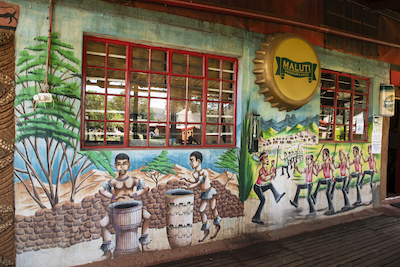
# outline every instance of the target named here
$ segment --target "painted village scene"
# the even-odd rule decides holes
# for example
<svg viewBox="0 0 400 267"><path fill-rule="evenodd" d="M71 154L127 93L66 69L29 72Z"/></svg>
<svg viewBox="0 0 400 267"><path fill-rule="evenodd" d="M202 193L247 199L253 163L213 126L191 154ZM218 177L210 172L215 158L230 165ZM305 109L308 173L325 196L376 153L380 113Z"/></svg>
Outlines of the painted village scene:
<svg viewBox="0 0 400 267"><path fill-rule="evenodd" d="M68 263L73 265L108 259L123 254L182 247L229 238L245 231L265 231L321 217L351 212L362 206L371 205L379 179L380 154L373 154L369 143L319 143L319 129L324 122L306 107L293 112L261 111L257 127L247 112L240 124L240 147L231 149L165 150L161 149L112 151L78 150L80 139L81 95L80 60L74 56L74 47L64 42L60 33L52 33L52 59L48 89L54 96L54 108L32 101L36 86L43 86L47 36L38 36L17 56L17 90L15 106L17 132L14 163L16 222L15 227L17 260L23 266L39 266L41 256L46 255L47 260L55 262L64 255L75 255ZM318 100L308 105L316 105L313 109L319 110ZM251 110L250 103L244 109Z"/></svg>

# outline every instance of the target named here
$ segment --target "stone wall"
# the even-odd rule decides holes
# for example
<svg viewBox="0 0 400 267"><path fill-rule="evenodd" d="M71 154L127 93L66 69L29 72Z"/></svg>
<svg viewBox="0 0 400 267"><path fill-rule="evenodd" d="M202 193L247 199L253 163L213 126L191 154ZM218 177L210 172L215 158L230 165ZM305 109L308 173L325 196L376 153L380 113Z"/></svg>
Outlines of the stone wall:
<svg viewBox="0 0 400 267"><path fill-rule="evenodd" d="M78 243L100 238L101 237L100 220L108 213L110 200L97 193L93 196L88 196L83 199L81 203L62 202L56 205L51 209L41 209L37 211L34 216L26 216L16 215L15 220L15 231L16 253L22 253L28 251L59 247L64 248L69 247ZM183 183L176 180L171 180L166 184L162 184L157 187L152 188L151 191L137 199L143 201L143 207L151 213L150 228L165 228L165 199L164 195L165 191L175 188L179 188ZM211 184L217 191L217 208L221 217L235 217L244 216L244 206L237 197L228 190L220 183L215 181ZM200 188L194 188L194 200L193 223L201 221L199 209L200 205L200 196L201 192ZM210 220L212 217L211 210L207 206L207 215ZM114 229L110 227L111 234L115 233Z"/></svg>

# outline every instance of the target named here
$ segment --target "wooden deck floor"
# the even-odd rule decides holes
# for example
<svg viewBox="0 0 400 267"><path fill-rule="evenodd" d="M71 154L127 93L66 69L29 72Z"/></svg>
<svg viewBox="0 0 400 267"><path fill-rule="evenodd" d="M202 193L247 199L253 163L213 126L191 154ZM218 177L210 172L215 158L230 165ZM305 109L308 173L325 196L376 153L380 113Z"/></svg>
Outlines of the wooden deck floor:
<svg viewBox="0 0 400 267"><path fill-rule="evenodd" d="M243 266L338 266L400 266L400 218L388 215L378 216L302 234L292 237L279 240L259 243L242 249L223 252L157 265L154 266L164 267L171 266L177 267L182 266L189 267L205 266L209 267L216 266L228 266L232 267Z"/></svg>

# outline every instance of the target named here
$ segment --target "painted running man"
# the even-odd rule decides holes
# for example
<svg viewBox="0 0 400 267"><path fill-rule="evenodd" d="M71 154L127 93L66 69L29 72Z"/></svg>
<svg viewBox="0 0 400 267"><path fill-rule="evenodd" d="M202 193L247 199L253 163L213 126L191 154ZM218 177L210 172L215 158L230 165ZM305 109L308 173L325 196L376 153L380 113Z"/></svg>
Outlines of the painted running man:
<svg viewBox="0 0 400 267"><path fill-rule="evenodd" d="M357 201L352 205L355 206L359 206L362 202L359 183L360 181L360 173L362 172L362 168L361 159L358 146L354 146L353 149L353 159L351 162L349 153L347 156L349 161L349 166L354 165L354 173L350 174L346 189L348 194L349 193L350 183L352 178L357 178L356 182L357 196Z"/></svg>
<svg viewBox="0 0 400 267"><path fill-rule="evenodd" d="M104 197L111 199L111 202L115 202L130 201L148 192L149 188L145 186L145 180L140 180L137 178L128 176L127 173L130 167L129 155L120 152L115 158L115 163L114 165L118 172L118 177L107 182L103 182L99 192ZM100 248L105 253L100 258L94 261L100 261L112 258L112 250L114 247L111 243L111 234L107 227L110 225L110 217L108 213L100 222L102 236L103 238L103 243ZM151 239L148 235L148 229L150 217L150 213L143 208L142 211L142 215L143 221L141 235L139 242L142 246L142 250L150 250L147 246L151 241ZM136 192L133 191L136 186Z"/></svg>
<svg viewBox="0 0 400 267"><path fill-rule="evenodd" d="M303 169L299 169L299 168L296 163L295 168L299 173L304 174L305 172L305 183L301 183L297 185L297 189L296 194L293 201L290 200L290 204L297 208L298 208L298 200L301 188L302 189L307 189L307 200L309 205L310 211L310 215L315 215L316 213L311 196L312 191L313 187L313 175L317 175L317 172L315 166L314 167L313 155L306 155L306 167Z"/></svg>
<svg viewBox="0 0 400 267"><path fill-rule="evenodd" d="M367 149L368 151L368 157L366 160L362 151L361 152L361 156L365 164L367 161L369 169L364 171L363 174L363 175L359 184L361 190L363 187L363 182L366 174L370 175L370 185L372 190L373 188L373 183L374 173L377 172L377 164L374 153L373 155L372 152L372 146L370 145L369 144Z"/></svg>
<svg viewBox="0 0 400 267"><path fill-rule="evenodd" d="M316 169L318 174L322 171L323 171L324 179L320 179L318 182L317 186L312 197L315 205L317 202L317 198L319 191L320 185L322 184L326 184L326 194L328 205L328 211L325 212L325 215L330 215L334 213L334 209L330 192L331 184L331 177L333 177L333 173L334 167L330 160L330 152L328 148L324 148L322 152L322 156L323 162L322 164L318 164Z"/></svg>
<svg viewBox="0 0 400 267"><path fill-rule="evenodd" d="M201 230L203 231L203 235L201 237L197 242L203 242L210 233L210 225L207 219L207 215L205 211L208 202L210 202L210 205L214 219L213 218L213 223L215 226L214 232L210 238L212 239L216 237L221 227L219 223L223 220L219 215L216 206L216 197L217 191L212 187L207 170L202 169L201 165L203 158L202 153L195 151L191 153L189 160L191 166L194 171L192 174L193 178L188 179L184 177L181 179L188 183L182 188L191 189L195 188L199 186L202 192L200 197L201 199L200 209L201 219L203 224Z"/></svg>
<svg viewBox="0 0 400 267"><path fill-rule="evenodd" d="M333 197L337 181L338 183L342 182L342 190L344 201L344 207L342 207L342 211L346 211L352 208L351 207L351 206L348 198L346 189L347 175L346 175L348 170L350 170L350 167L346 157L344 149L340 149L339 152L339 158L340 162L339 163L335 163L334 156L332 156L332 162L334 166L335 169L340 169L340 176L335 178L332 188L331 193L332 199L334 198Z"/></svg>
<svg viewBox="0 0 400 267"><path fill-rule="evenodd" d="M271 189L277 204L285 194L285 192L280 195L271 182L263 185L263 183L271 180L271 178L276 178L276 172L272 173L268 171L268 167L269 161L268 154L265 152L261 152L258 165L262 165L259 171L258 179L257 180L253 187L253 189L260 201L260 203L256 212L252 219L252 223L265 224L261 219L261 215L263 207L265 203L265 199L264 192Z"/></svg>

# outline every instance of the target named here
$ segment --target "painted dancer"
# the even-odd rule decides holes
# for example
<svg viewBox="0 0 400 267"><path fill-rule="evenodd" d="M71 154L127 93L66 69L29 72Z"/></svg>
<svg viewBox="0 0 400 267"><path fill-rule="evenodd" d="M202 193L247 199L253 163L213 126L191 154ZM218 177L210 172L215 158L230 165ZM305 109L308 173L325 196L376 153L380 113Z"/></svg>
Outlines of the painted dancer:
<svg viewBox="0 0 400 267"><path fill-rule="evenodd" d="M346 176L347 170L351 170L344 150L340 148L339 153L339 157L340 161L339 163L335 163L334 159L334 155L332 158L332 162L334 166L335 169L340 169L340 176L335 178L332 188L331 193L332 199L334 198L333 197L337 181L338 183L342 182L342 190L344 201L344 207L342 207L342 211L346 211L352 208L351 207L351 206L348 198L346 189L347 175Z"/></svg>
<svg viewBox="0 0 400 267"><path fill-rule="evenodd" d="M322 171L323 171L324 179L320 179L318 182L317 186L312 197L315 205L316 203L319 190L321 184L326 184L326 194L328 205L328 211L325 212L325 215L330 215L334 213L334 209L330 192L331 184L332 180L334 167L331 161L330 160L330 152L328 148L324 148L323 151L322 156L323 162L322 164L318 164L316 168L318 174Z"/></svg>
<svg viewBox="0 0 400 267"><path fill-rule="evenodd" d="M284 175L284 170L285 168L288 176L287 178L290 178L289 169L288 171L289 160L286 152L283 153L283 158L279 156L280 159L284 161L284 165L282 167L282 171L281 176Z"/></svg>
<svg viewBox="0 0 400 267"><path fill-rule="evenodd" d="M104 197L111 199L112 202L130 201L148 192L150 188L145 186L145 180L140 180L137 178L128 176L127 173L130 167L129 155L120 152L115 158L115 163L114 165L118 172L118 177L107 182L103 182L99 192ZM101 261L107 259L111 259L112 255L112 250L114 247L111 243L111 234L108 228L110 224L110 217L108 213L100 222L103 243L100 248L105 253L100 258L94 261ZM147 245L151 242L151 238L148 235L148 229L150 217L150 213L143 208L142 211L142 215L143 221L141 235L139 242L142 246L142 250L149 250ZM136 186L136 192L133 191Z"/></svg>
<svg viewBox="0 0 400 267"><path fill-rule="evenodd" d="M350 154L347 155L349 162L349 166L354 165L354 172L350 174L346 189L347 193L349 193L350 183L352 178L357 178L356 182L357 196L357 200L353 205L353 206L357 206L361 204L363 202L362 201L359 184L360 176L361 171L362 173L362 168L361 159L358 146L354 146L353 149L353 159L354 160L350 161Z"/></svg>
<svg viewBox="0 0 400 267"><path fill-rule="evenodd" d="M305 183L301 183L297 185L297 189L296 194L293 201L290 200L290 204L297 208L298 208L298 200L301 188L302 189L308 189L307 194L307 200L309 205L310 211L310 215L315 215L316 213L311 196L312 192L313 184L313 175L317 175L317 173L313 160L313 155L306 155L306 167L303 169L299 169L296 163L295 167L295 171L296 169L299 173L304 174L305 172Z"/></svg>
<svg viewBox="0 0 400 267"><path fill-rule="evenodd" d="M365 158L362 151L360 153L364 163L368 162L368 165L369 169L364 171L360 182L359 185L361 189L363 188L363 184L364 178L366 174L370 175L370 185L372 190L373 188L373 181L374 173L377 172L377 164L374 153L373 155L372 152L372 146L370 145L369 144L367 149L368 151L368 157L366 160Z"/></svg>
<svg viewBox="0 0 400 267"><path fill-rule="evenodd" d="M252 219L252 223L265 224L261 219L261 214L265 201L264 192L271 189L277 204L285 194L285 192L280 195L271 182L263 185L263 183L270 180L276 176L275 172L272 173L268 171L268 167L269 161L268 154L265 152L261 152L258 165L262 165L259 171L258 179L257 180L253 187L254 192L256 193L260 201L259 206L255 214Z"/></svg>
<svg viewBox="0 0 400 267"><path fill-rule="evenodd" d="M209 201L213 216L213 223L215 226L214 232L210 238L212 239L216 237L221 227L219 223L223 220L219 215L216 206L216 197L217 191L211 186L211 182L207 170L202 169L201 165L203 158L201 152L195 151L191 153L189 160L190 160L190 164L194 172L192 173L193 179L182 178L187 184L183 187L187 189L191 189L195 188L199 186L202 192L200 196L201 201L200 205L200 209L201 219L203 224L201 228L203 234L197 242L203 242L210 232L210 224L207 220L207 215L205 211L208 202Z"/></svg>

